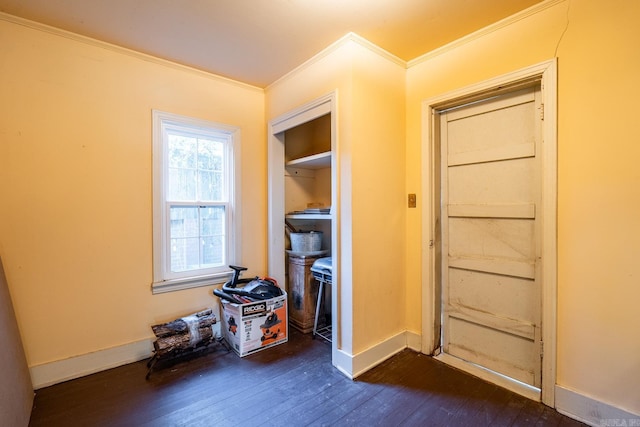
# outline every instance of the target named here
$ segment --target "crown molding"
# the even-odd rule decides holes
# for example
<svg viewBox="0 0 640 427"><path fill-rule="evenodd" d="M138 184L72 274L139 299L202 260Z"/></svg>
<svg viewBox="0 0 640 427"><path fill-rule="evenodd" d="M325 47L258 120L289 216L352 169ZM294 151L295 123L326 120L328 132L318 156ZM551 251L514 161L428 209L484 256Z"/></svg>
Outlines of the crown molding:
<svg viewBox="0 0 640 427"><path fill-rule="evenodd" d="M338 50L349 43L355 43L388 60L389 61L398 65L405 69L407 68L407 62L385 50L355 33L349 32L333 43L312 57L290 71L266 87L265 90L271 89L304 69L309 67Z"/></svg>
<svg viewBox="0 0 640 427"><path fill-rule="evenodd" d="M265 89L174 62L85 36L33 21L0 12L0 19L8 22L94 46L160 65L245 88L262 92L281 83L302 70L311 66L342 47L349 43L355 43L406 69L414 66L450 51L547 9L568 0L546 0L488 26L424 54L409 61L405 61L353 32L348 33L312 57L267 86Z"/></svg>
<svg viewBox="0 0 640 427"><path fill-rule="evenodd" d="M177 70L182 71L210 79L263 93L264 91L262 88L211 73L203 70L188 66L120 46L75 33L37 22L11 15L4 12L0 12L0 20L14 24L68 39L77 42L89 45L121 54L141 60Z"/></svg>
<svg viewBox="0 0 640 427"><path fill-rule="evenodd" d="M345 39L354 42L384 58L391 62L404 68L408 67L407 66L407 62L389 52L375 44L353 32L345 34L341 40Z"/></svg>
<svg viewBox="0 0 640 427"><path fill-rule="evenodd" d="M407 69L453 50L461 46L483 37L494 32L511 25L519 21L541 12L567 0L548 0L537 4L488 26L455 40L407 62Z"/></svg>

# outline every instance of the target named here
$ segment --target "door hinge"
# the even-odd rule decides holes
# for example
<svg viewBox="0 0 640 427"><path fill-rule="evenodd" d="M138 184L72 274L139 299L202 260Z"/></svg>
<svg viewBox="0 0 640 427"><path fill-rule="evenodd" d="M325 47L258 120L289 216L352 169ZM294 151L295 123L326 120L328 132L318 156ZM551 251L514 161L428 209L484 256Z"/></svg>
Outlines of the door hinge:
<svg viewBox="0 0 640 427"><path fill-rule="evenodd" d="M539 345L540 349L540 356L541 360L543 358L544 350L544 345L543 341L540 341Z"/></svg>
<svg viewBox="0 0 640 427"><path fill-rule="evenodd" d="M540 106L540 120L544 120L544 103L541 103Z"/></svg>

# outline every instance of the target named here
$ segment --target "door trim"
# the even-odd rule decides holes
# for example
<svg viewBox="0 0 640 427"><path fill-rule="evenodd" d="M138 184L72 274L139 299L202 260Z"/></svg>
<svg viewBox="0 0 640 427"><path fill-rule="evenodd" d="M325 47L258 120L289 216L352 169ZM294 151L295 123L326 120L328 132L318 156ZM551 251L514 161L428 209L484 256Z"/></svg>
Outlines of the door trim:
<svg viewBox="0 0 640 427"><path fill-rule="evenodd" d="M285 284L285 249L284 230L285 208L284 179L285 173L284 132L292 128L330 113L331 139L331 209L331 246L333 279L331 304L332 322L332 364L347 375L352 375L350 359L342 350L343 324L350 324L350 313L345 313L339 310L350 294L342 285L340 261L341 254L340 227L340 177L339 170L337 126L338 108L338 94L335 90L272 119L268 123L268 261L268 273L281 283Z"/></svg>
<svg viewBox="0 0 640 427"><path fill-rule="evenodd" d="M285 174L284 163L284 132L292 128L327 114L331 114L331 149L334 154L337 148L336 137L336 93L332 92L319 98L279 116L269 121L268 127L268 271L270 276L283 283L285 278L285 261L284 220L285 216L284 201L284 178ZM337 188L336 156L332 155L331 163L332 183L332 252L336 257L340 247L333 247L339 234L335 231L337 207L337 201L336 192Z"/></svg>
<svg viewBox="0 0 640 427"><path fill-rule="evenodd" d="M542 273L542 340L544 344L544 355L542 363L542 381L540 400L548 406L555 407L556 358L557 286L557 58L538 64L422 101L422 188L426 195L422 200L422 274L422 352L426 354L439 353L441 318L440 308L441 294L437 261L437 249L440 243L438 228L440 204L439 176L440 170L439 136L438 125L435 115L440 110L487 98L528 86L537 81L541 82L543 111L542 148L542 230L541 249L543 262ZM531 394L514 385L511 390L531 398Z"/></svg>

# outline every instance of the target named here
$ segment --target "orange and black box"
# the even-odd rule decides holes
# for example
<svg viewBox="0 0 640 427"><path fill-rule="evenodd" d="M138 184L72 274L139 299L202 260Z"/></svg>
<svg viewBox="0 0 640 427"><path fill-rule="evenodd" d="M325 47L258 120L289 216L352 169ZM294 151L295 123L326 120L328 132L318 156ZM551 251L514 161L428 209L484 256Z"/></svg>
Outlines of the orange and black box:
<svg viewBox="0 0 640 427"><path fill-rule="evenodd" d="M244 304L232 303L221 299L222 309L222 320L223 336L232 349L241 357L287 342L288 336L287 295L283 291L283 295L269 299Z"/></svg>

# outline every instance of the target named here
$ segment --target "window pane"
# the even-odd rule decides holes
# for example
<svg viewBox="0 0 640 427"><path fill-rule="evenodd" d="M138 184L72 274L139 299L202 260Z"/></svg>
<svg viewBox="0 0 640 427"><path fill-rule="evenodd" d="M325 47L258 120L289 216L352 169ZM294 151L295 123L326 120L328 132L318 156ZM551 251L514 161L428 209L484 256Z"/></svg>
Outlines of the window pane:
<svg viewBox="0 0 640 427"><path fill-rule="evenodd" d="M184 271L198 268L199 260L199 228L198 207L170 207L170 214L171 269L174 272Z"/></svg>
<svg viewBox="0 0 640 427"><path fill-rule="evenodd" d="M196 170L182 169L170 168L169 173L169 182L167 199L174 201L196 201Z"/></svg>
<svg viewBox="0 0 640 427"><path fill-rule="evenodd" d="M177 272L219 266L226 264L224 243L225 235L225 206L210 206L206 207L194 206L170 206L171 272Z"/></svg>
<svg viewBox="0 0 640 427"><path fill-rule="evenodd" d="M171 223L170 238L189 237L198 237L199 233L199 228L198 207L178 207L172 206L170 209L170 219Z"/></svg>
<svg viewBox="0 0 640 427"><path fill-rule="evenodd" d="M222 170L223 150L224 146L223 142L206 139L198 139L198 169L205 170Z"/></svg>
<svg viewBox="0 0 640 427"><path fill-rule="evenodd" d="M216 206L214 207L203 207L200 209L201 221L201 228L200 230L201 236L210 236L223 235L225 227L224 221L225 219L225 206Z"/></svg>
<svg viewBox="0 0 640 427"><path fill-rule="evenodd" d="M223 201L224 194L223 189L223 183L221 176L223 169L223 142L205 139L199 139L198 152L198 200L203 201Z"/></svg>
<svg viewBox="0 0 640 427"><path fill-rule="evenodd" d="M179 134L174 134L168 133L168 161L169 171L168 192L167 197L169 200L184 201L196 201L196 175L197 157L198 141L196 138L184 136Z"/></svg>
<svg viewBox="0 0 640 427"><path fill-rule="evenodd" d="M202 267L211 267L220 266L225 264L224 255L224 236L216 236L214 237L207 237L203 238L203 261L202 259L203 264Z"/></svg>
<svg viewBox="0 0 640 427"><path fill-rule="evenodd" d="M196 158L198 143L197 138L183 136L178 134L168 134L168 157L169 167L174 168L196 169Z"/></svg>
<svg viewBox="0 0 640 427"><path fill-rule="evenodd" d="M204 207L200 209L201 221L201 227L200 231L203 243L202 263L204 267L218 266L225 264L225 249L224 245L225 229L225 206L216 206L214 207Z"/></svg>
<svg viewBox="0 0 640 427"><path fill-rule="evenodd" d="M171 239L171 271L176 272L199 269L200 239L196 237L197 238Z"/></svg>
<svg viewBox="0 0 640 427"><path fill-rule="evenodd" d="M204 201L224 201L223 182L222 175L220 172L212 171L198 171L198 176L199 200Z"/></svg>

